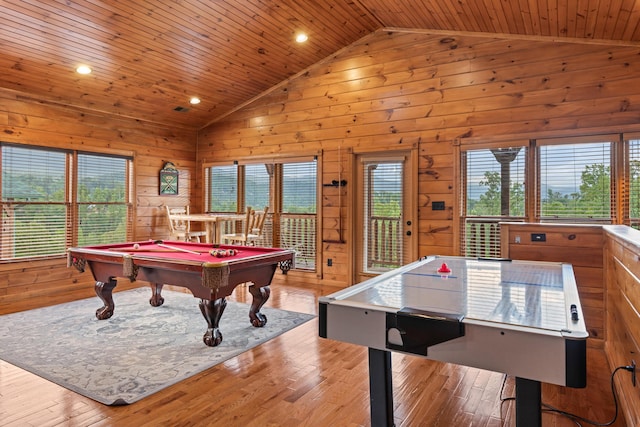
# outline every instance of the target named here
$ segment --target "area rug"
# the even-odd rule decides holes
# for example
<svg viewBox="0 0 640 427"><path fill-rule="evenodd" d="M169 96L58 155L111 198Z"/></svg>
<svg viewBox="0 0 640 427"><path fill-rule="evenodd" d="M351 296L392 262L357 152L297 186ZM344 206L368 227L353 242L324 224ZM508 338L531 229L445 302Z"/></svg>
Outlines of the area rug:
<svg viewBox="0 0 640 427"><path fill-rule="evenodd" d="M248 315L249 305L229 301L220 322L223 341L218 347L207 347L201 339L208 326L198 307L198 300L190 294L173 291L163 291L164 305L154 308L148 302L151 292L147 287L114 293L115 313L109 320L96 320L94 311L103 304L97 297L44 308L0 316L0 359L15 365L78 393L108 405L130 404L206 369L229 359L312 319L313 315L263 307L260 311L267 316L267 324L261 328L255 328L250 324Z"/></svg>

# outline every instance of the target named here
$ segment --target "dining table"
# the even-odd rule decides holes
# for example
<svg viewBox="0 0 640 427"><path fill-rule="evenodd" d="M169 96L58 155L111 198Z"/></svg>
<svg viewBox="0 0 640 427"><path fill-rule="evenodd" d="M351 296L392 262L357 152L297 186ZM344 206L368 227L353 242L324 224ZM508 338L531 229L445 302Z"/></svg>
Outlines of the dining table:
<svg viewBox="0 0 640 427"><path fill-rule="evenodd" d="M221 243L222 229L221 227L223 223L231 221L241 221L246 219L246 214L228 213L191 213L187 214L175 214L174 216L190 222L200 222L204 224L206 235L205 237L206 243Z"/></svg>

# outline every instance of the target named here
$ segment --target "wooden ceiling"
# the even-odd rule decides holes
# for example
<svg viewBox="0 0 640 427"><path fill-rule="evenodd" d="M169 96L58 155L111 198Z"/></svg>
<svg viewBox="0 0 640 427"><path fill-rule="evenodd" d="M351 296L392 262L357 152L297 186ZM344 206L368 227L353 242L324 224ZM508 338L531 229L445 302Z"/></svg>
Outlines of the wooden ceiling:
<svg viewBox="0 0 640 427"><path fill-rule="evenodd" d="M374 31L389 28L488 33L524 36L585 39L628 44L640 43L640 1L630 0L257 0L92 0L3 0L0 4L0 87L17 91L17 96L110 113L173 126L198 129L220 118L274 86ZM87 76L77 75L74 70L79 63L89 64L95 71ZM308 33L310 38L305 44L295 43L294 36L301 31ZM198 96L203 101L194 107L189 104L190 96Z"/></svg>

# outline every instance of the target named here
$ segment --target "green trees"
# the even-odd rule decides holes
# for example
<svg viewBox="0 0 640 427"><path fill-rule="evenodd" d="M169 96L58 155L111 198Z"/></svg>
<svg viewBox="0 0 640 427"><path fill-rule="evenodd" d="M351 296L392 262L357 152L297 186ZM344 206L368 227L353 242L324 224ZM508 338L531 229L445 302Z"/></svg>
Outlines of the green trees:
<svg viewBox="0 0 640 427"><path fill-rule="evenodd" d="M540 197L540 214L544 218L609 218L611 214L611 178L610 167L602 164L592 164L585 166L580 175L580 180L577 190L571 193L558 191L549 185L545 186L546 190ZM477 198L467 198L467 211L469 216L501 216L501 197L502 193L500 172L487 171L479 184L484 190ZM510 181L509 216L516 217L524 216L524 186L521 182ZM640 162L633 162L631 173L631 186L640 187ZM638 195L637 189L632 195L631 202L632 216L640 214Z"/></svg>
<svg viewBox="0 0 640 427"><path fill-rule="evenodd" d="M478 199L468 199L467 206L468 215L473 216L500 216L502 211L501 201L502 199L502 186L500 173L495 171L488 171L484 173L484 180L479 181L479 185L486 188L486 191L481 194ZM509 200L509 216L524 216L524 189L522 183L513 181L509 183L510 187Z"/></svg>

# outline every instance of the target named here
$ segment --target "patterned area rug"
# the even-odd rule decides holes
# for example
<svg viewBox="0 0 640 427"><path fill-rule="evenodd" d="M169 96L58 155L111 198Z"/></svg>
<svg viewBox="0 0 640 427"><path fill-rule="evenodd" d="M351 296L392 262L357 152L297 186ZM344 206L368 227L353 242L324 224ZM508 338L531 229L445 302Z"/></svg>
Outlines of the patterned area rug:
<svg viewBox="0 0 640 427"><path fill-rule="evenodd" d="M100 321L95 318L95 310L103 304L97 297L29 311L0 316L0 358L69 389L107 405L122 405L132 403L252 348L312 319L311 315L263 307L260 311L267 316L267 324L261 328L255 328L249 323L248 305L229 301L220 322L223 341L218 347L207 347L201 339L208 326L198 307L198 300L190 294L163 290L164 306L152 307L148 302L151 292L147 287L128 291L114 293L115 312L112 318Z"/></svg>

